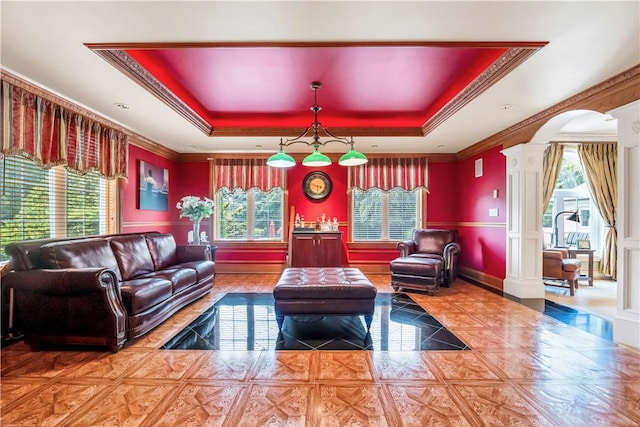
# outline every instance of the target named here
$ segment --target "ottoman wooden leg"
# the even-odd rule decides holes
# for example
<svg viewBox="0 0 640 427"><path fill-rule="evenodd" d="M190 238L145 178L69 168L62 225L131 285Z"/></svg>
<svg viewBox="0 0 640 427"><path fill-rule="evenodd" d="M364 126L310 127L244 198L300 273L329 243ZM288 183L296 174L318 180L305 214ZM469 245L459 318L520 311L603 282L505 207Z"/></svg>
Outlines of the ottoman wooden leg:
<svg viewBox="0 0 640 427"><path fill-rule="evenodd" d="M283 325L284 319L284 315L276 315L276 321L279 329L281 330Z"/></svg>
<svg viewBox="0 0 640 427"><path fill-rule="evenodd" d="M365 315L364 317L367 328L367 331L369 331L372 323L373 317L373 315Z"/></svg>

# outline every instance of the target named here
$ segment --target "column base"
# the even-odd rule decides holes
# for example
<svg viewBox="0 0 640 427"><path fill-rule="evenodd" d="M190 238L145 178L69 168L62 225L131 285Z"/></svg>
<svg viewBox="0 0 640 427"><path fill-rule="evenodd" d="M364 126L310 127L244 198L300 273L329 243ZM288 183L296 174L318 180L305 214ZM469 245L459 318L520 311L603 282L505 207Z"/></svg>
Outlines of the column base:
<svg viewBox="0 0 640 427"><path fill-rule="evenodd" d="M519 279L505 278L503 282L503 293L518 299L545 299L545 292L544 283L542 282L542 278L538 279L529 279L525 280Z"/></svg>
<svg viewBox="0 0 640 427"><path fill-rule="evenodd" d="M637 348L640 348L640 315L634 314L631 316L636 318L621 317L617 316L614 318L613 331L613 336L614 342Z"/></svg>

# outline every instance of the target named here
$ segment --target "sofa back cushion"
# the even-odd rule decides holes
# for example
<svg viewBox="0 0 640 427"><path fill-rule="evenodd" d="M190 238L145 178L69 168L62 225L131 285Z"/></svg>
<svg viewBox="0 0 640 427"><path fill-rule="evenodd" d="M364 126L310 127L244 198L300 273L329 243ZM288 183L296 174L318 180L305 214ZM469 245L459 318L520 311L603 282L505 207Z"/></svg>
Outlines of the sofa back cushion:
<svg viewBox="0 0 640 427"><path fill-rule="evenodd" d="M121 281L122 277L117 260L107 239L99 239L89 239L48 243L41 246L40 251L41 258L46 268L62 269L63 268L76 268L99 267L109 268L114 270L119 281Z"/></svg>
<svg viewBox="0 0 640 427"><path fill-rule="evenodd" d="M452 242L457 242L457 230L426 229L419 229L414 231L413 239L415 243L417 253L425 253L442 254L446 245Z"/></svg>
<svg viewBox="0 0 640 427"><path fill-rule="evenodd" d="M132 235L130 236L119 236L110 239L110 244L120 269L122 280L129 280L137 276L154 271L154 265L144 235Z"/></svg>
<svg viewBox="0 0 640 427"><path fill-rule="evenodd" d="M177 264L178 260L176 249L176 243L173 235L167 233L165 234L157 234L147 235L146 238L147 243L154 265L156 271Z"/></svg>

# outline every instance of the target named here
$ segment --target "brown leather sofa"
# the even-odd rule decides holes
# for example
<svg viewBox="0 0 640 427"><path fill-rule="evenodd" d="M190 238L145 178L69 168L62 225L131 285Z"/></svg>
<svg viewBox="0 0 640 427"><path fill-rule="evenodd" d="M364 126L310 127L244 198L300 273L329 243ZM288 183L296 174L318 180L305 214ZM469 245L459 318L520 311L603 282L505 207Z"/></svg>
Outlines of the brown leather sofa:
<svg viewBox="0 0 640 427"><path fill-rule="evenodd" d="M213 287L215 271L212 249L208 246L177 246L172 234L151 233L127 234L82 238L47 239L10 243L5 250L12 257L13 269L3 279L3 288L14 288L17 320L26 340L33 349L49 344L107 346L114 352L122 348L125 343L143 335L167 319L179 310L208 293Z"/></svg>
<svg viewBox="0 0 640 427"><path fill-rule="evenodd" d="M392 286L397 292L400 288L426 291L429 295L434 295L441 286L447 286L455 281L457 274L457 258L460 248L458 242L458 234L456 230L431 229L418 229L414 231L412 240L404 241L397 244L401 256L391 261L390 265Z"/></svg>
<svg viewBox="0 0 640 427"><path fill-rule="evenodd" d="M572 297L578 288L578 281L580 274L581 261L574 258L569 258L568 251L562 248L551 248L543 250L543 279L546 285L559 286L569 286L570 294Z"/></svg>

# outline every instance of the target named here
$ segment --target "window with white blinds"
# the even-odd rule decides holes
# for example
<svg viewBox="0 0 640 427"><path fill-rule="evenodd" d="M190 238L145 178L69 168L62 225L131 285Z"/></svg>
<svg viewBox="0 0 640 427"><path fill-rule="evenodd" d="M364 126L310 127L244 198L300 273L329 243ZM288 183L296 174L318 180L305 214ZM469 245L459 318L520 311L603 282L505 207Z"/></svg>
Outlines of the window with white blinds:
<svg viewBox="0 0 640 427"><path fill-rule="evenodd" d="M7 244L16 241L55 237L92 235L116 232L115 221L115 180L107 180L95 173L80 175L68 171L62 166L46 169L42 168L32 160L19 156L13 156L0 159L0 259L8 259L4 249Z"/></svg>
<svg viewBox="0 0 640 427"><path fill-rule="evenodd" d="M385 192L379 189L375 188L364 191L354 187L352 191L352 241L397 241L410 239L414 228L421 228L421 199L419 190L409 191L398 188Z"/></svg>

